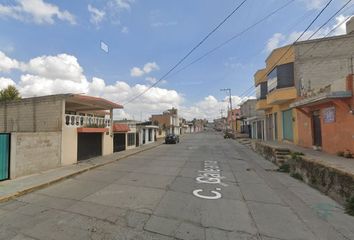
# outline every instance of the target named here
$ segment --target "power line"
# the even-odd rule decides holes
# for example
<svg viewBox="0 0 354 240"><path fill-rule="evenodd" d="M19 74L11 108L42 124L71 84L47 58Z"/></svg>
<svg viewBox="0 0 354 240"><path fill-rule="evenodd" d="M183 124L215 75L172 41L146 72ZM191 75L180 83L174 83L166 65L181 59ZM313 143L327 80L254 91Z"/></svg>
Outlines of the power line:
<svg viewBox="0 0 354 240"><path fill-rule="evenodd" d="M292 44L288 45L287 49L286 50L281 56L272 66L270 69L270 71L268 71L260 78L263 78L267 76L274 68L284 57L290 51L292 46L297 42L298 42L314 23L322 14L325 10L330 4L333 0L329 0L327 3L316 16L310 23L306 28L298 37ZM245 94L243 93L239 96L243 96Z"/></svg>
<svg viewBox="0 0 354 240"><path fill-rule="evenodd" d="M229 14L209 33L194 47L181 59L165 74L160 78L153 84L141 93L127 101L125 104L127 104L133 101L143 95L148 91L155 86L165 78L175 69L187 58L200 46L215 32L234 14L236 13L247 0L243 0L233 11Z"/></svg>
<svg viewBox="0 0 354 240"><path fill-rule="evenodd" d="M175 75L181 72L198 62L214 52L219 49L226 45L235 39L241 36L250 30L269 18L289 5L296 0L291 0L277 9L273 11L259 20L242 31L233 36L224 42L220 44L194 60L180 69L176 72L171 75L170 76L170 77Z"/></svg>

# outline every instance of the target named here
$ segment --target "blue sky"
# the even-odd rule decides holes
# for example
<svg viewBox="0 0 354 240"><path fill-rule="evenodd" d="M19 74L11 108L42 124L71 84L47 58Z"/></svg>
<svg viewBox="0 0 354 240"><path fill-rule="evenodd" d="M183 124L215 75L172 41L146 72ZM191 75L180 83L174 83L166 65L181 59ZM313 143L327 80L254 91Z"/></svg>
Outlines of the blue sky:
<svg viewBox="0 0 354 240"><path fill-rule="evenodd" d="M24 96L42 95L63 92L79 92L100 96L123 103L145 89L166 72L228 14L241 1L221 0L95 0L65 1L43 0L0 0L0 52L0 88L10 84L16 85ZM264 61L271 49L291 42L305 28L327 1L321 0L295 0L287 8L199 62L179 73L168 77L144 96L127 105L118 117L137 118L161 111L172 106L178 107L186 118L199 117L213 118L219 114L220 108L227 107L222 101L225 96L219 89L231 87L235 104L240 100L238 96L247 97L255 94L242 95L253 83L253 73L264 66ZM186 60L183 66L244 29L290 0L248 0L226 23ZM346 1L335 0L315 24L312 30L319 26ZM329 23L324 30L319 33L318 38L352 12L354 8L349 4L347 9ZM101 40L109 46L109 53L104 52L100 47ZM343 34L345 28L341 27L333 34Z"/></svg>

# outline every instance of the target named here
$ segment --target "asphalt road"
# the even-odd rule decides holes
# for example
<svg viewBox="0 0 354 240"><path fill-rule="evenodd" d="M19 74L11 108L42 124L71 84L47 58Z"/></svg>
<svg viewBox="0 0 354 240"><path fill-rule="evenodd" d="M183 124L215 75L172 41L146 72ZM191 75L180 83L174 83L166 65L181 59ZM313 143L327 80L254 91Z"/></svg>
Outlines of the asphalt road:
<svg viewBox="0 0 354 240"><path fill-rule="evenodd" d="M275 172L276 167L247 148L230 139L223 139L220 134L212 132L184 136L178 145L164 145L82 174L33 193L28 194L9 202L0 204L0 239L59 239L162 239L233 240L242 239L263 240L278 239L307 240L318 239L323 240L354 239L354 218L344 214L341 206L322 194L284 173Z"/></svg>

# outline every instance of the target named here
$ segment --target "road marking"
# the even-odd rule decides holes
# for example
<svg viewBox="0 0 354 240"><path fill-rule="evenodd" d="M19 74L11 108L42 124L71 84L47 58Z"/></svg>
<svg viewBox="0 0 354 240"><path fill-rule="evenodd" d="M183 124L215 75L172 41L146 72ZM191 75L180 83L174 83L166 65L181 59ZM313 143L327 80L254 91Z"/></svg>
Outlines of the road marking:
<svg viewBox="0 0 354 240"><path fill-rule="evenodd" d="M221 181L221 180L225 178L221 174L222 171L220 169L217 161L204 161L204 169L197 172L199 173L196 179L197 183L200 184L218 184L225 187L229 186ZM212 200L220 199L222 196L221 191L220 193L221 189L219 187L214 190L209 190L209 191L202 189L204 188L197 189L193 191L193 195L200 198Z"/></svg>

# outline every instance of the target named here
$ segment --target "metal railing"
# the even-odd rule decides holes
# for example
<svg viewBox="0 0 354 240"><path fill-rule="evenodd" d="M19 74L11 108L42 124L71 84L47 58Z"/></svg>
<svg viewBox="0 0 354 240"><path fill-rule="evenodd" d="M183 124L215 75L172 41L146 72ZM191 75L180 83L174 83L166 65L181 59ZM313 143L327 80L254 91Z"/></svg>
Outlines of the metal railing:
<svg viewBox="0 0 354 240"><path fill-rule="evenodd" d="M65 114L64 121L66 126L69 127L97 127L108 128L111 126L111 122L110 119L105 118L101 117L85 116L77 115Z"/></svg>

